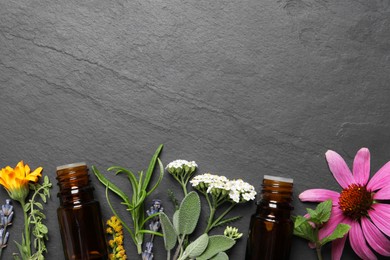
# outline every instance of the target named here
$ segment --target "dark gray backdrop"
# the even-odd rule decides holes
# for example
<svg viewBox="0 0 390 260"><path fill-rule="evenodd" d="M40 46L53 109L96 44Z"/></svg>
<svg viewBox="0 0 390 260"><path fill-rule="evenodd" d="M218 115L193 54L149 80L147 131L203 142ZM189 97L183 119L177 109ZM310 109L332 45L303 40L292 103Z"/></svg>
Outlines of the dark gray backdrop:
<svg viewBox="0 0 390 260"><path fill-rule="evenodd" d="M154 151L161 142L165 145L161 158L165 165L175 159L195 160L200 165L198 173L210 172L233 178L242 178L258 188L264 174L292 177L295 181L294 198L295 214L304 214L304 208L312 205L299 202L296 196L305 189L318 187L340 190L327 167L323 154L329 149L339 152L351 166L353 156L360 147L368 147L372 154L372 174L390 159L389 89L390 71L390 5L388 0L207 0L20 1L0 1L0 167L13 166L22 159L33 168L41 166L55 185L55 166L82 160L103 170L115 164L130 168L134 171L145 169ZM63 259L55 211L58 205L56 184L52 190L53 196L45 208L49 216L50 237L47 259ZM296 238L293 242L292 259L315 259L315 254L304 241ZM171 215L173 211L166 193L167 187L179 191L174 181L167 174L155 194L165 202L166 211ZM233 211L244 218L235 224L246 236L250 216L255 210L253 202ZM10 245L5 251L4 260L17 250L12 240L20 241L22 215L18 210L12 231ZM103 188L93 176L96 197L101 201L105 219L110 216ZM243 259L246 240L242 238L230 253L231 259ZM166 259L161 240L156 241L156 259ZM137 259L134 247L127 238L127 252L130 259ZM343 258L352 260L355 256L347 245ZM122 188L128 187L122 177L111 177ZM2 188L0 194L1 202L8 196ZM329 259L330 248L326 246L324 256Z"/></svg>

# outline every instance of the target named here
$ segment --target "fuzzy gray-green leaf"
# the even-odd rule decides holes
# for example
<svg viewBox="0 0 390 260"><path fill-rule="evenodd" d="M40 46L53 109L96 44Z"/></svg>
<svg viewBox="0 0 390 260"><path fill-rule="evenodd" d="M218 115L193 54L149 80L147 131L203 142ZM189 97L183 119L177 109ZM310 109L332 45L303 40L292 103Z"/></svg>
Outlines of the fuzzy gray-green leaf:
<svg viewBox="0 0 390 260"><path fill-rule="evenodd" d="M163 233L165 248L168 251L174 248L176 244L177 238L176 232L174 228L167 215L163 212L160 213L160 218L161 226Z"/></svg>
<svg viewBox="0 0 390 260"><path fill-rule="evenodd" d="M188 257L191 259L193 259L198 256L202 254L204 252L208 245L209 240L209 236L207 234L203 234L194 241L187 246L184 252L182 257L179 259L185 259Z"/></svg>
<svg viewBox="0 0 390 260"><path fill-rule="evenodd" d="M235 240L230 238L223 235L215 235L209 237L209 241L208 245L206 249L202 254L202 255L196 258L198 260L206 260L211 258L220 252L223 252L229 249L236 243Z"/></svg>
<svg viewBox="0 0 390 260"><path fill-rule="evenodd" d="M201 208L199 195L195 192L193 191L189 193L188 193L181 203L180 208L178 215L178 230L179 234L183 234L187 235L192 233L196 227L197 225L200 214Z"/></svg>
<svg viewBox="0 0 390 260"><path fill-rule="evenodd" d="M178 214L179 216L179 208L178 211L177 209L173 215L173 220L172 220L174 228L176 231L176 235L179 235L178 231L179 229Z"/></svg>
<svg viewBox="0 0 390 260"><path fill-rule="evenodd" d="M219 253L212 257L210 260L229 260L229 259L228 255L224 252L219 252Z"/></svg>

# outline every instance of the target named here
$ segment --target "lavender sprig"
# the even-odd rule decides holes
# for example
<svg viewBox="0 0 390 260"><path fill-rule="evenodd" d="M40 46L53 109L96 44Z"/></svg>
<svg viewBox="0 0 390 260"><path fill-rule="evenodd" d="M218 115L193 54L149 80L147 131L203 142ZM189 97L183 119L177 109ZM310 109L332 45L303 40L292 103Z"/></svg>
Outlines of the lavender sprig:
<svg viewBox="0 0 390 260"><path fill-rule="evenodd" d="M157 199L156 199L152 201L153 203L149 210L146 211L147 215L149 216L156 215L156 216L152 218L149 224L149 229L154 232L158 232L161 226L159 215L158 213L163 212L163 208L161 202L161 200ZM145 244L145 248L142 254L142 260L152 260L153 258L153 251L152 253L153 248L153 244L154 234L151 234L150 241L146 242Z"/></svg>
<svg viewBox="0 0 390 260"><path fill-rule="evenodd" d="M4 249L7 245L8 240L9 236L9 232L7 231L7 227L11 225L12 225L12 221L14 213L13 211L13 207L11 204L11 200L7 199L5 205L2 205L0 212L0 258L1 258L3 247Z"/></svg>

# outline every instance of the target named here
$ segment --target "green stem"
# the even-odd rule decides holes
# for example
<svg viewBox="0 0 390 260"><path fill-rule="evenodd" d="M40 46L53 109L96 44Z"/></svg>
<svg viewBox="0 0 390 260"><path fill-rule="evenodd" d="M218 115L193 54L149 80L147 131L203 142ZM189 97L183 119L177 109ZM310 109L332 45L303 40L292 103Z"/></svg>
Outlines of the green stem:
<svg viewBox="0 0 390 260"><path fill-rule="evenodd" d="M186 183L182 183L183 193L184 191L184 197L188 194L187 187L186 188Z"/></svg>
<svg viewBox="0 0 390 260"><path fill-rule="evenodd" d="M317 245L316 247L316 251L318 260L322 260L321 247L322 246Z"/></svg>
<svg viewBox="0 0 390 260"><path fill-rule="evenodd" d="M205 195L208 205L209 205L210 213L208 220L208 223L206 228L204 232L204 233L208 233L213 227L213 221L216 209L210 200L210 199L207 193L205 193Z"/></svg>
<svg viewBox="0 0 390 260"><path fill-rule="evenodd" d="M179 255L182 251L182 245L184 241L185 237L185 235L183 235L183 237L178 239L179 241L179 243L176 249L176 251L173 257L173 260L177 260L179 256Z"/></svg>
<svg viewBox="0 0 390 260"><path fill-rule="evenodd" d="M233 209L236 204L237 203L234 203L230 205L229 208L224 211L212 224L212 228L220 222L218 221L220 221Z"/></svg>
<svg viewBox="0 0 390 260"><path fill-rule="evenodd" d="M25 203L22 199L22 201L19 201L21 205L23 211L24 217L24 243L22 243L23 250L25 250L25 252L20 252L22 253L22 257L24 260L25 256L27 258L31 257L31 253L30 236L30 232L29 221L27 213L25 209ZM27 255L23 255L26 253L27 253Z"/></svg>
<svg viewBox="0 0 390 260"><path fill-rule="evenodd" d="M319 239L319 226L317 225L315 225L315 237L317 241L315 243L317 256L318 260L322 260L321 247L321 245Z"/></svg>

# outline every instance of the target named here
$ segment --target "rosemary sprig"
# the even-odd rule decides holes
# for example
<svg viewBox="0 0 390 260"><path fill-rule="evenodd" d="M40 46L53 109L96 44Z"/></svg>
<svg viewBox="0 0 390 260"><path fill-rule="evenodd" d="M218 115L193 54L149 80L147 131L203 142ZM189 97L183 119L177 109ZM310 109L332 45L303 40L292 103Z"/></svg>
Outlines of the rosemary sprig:
<svg viewBox="0 0 390 260"><path fill-rule="evenodd" d="M144 205L145 200L157 187L161 181L164 173L164 169L162 164L158 157L164 145L160 145L154 154L145 173L141 170L138 174L138 178L132 171L122 167L116 166L109 167L107 171L114 171L116 175L121 174L125 174L130 182L132 190L132 196L129 196L117 186L108 179L101 173L98 170L95 166L92 166L92 170L101 183L106 186L106 188L110 190L122 199L122 204L126 206L129 213L130 213L132 221L132 229L127 225L112 207L108 198L108 193L106 193L108 202L114 214L121 222L123 226L128 232L137 248L138 255L142 253L142 245L145 232L146 233L162 236L161 233L145 229L145 225L148 220L154 217L153 215L148 217L145 216ZM149 186L157 161L160 169L160 174L155 184L150 189Z"/></svg>

